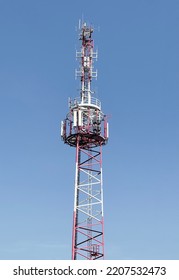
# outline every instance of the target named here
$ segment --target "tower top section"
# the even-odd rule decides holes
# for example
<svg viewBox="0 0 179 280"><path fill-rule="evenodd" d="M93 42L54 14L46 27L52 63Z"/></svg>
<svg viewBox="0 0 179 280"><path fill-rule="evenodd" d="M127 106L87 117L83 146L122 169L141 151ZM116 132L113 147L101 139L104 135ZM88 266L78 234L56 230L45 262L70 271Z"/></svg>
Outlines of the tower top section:
<svg viewBox="0 0 179 280"><path fill-rule="evenodd" d="M93 28L90 26L86 26L88 25L84 22L81 27L79 25L79 29L80 27L81 29L80 39L83 40L87 40L91 39L91 36L93 32Z"/></svg>
<svg viewBox="0 0 179 280"><path fill-rule="evenodd" d="M94 70L94 60L97 60L98 53L94 49L94 42L92 38L93 28L89 26L85 22L80 26L80 35L79 39L81 42L81 47L80 51L76 51L76 57L79 62L79 66L75 73L76 78L80 78L80 96L73 100L69 99L69 112L66 118L62 123L61 129L61 133L62 139L65 143L76 147L77 143L77 139L79 136L81 140L80 145L83 145L87 147L94 146L98 146L106 144L108 137L108 125L106 119L106 117L101 110L101 103L98 99L93 96L94 92L91 87L92 79L97 79L97 70Z"/></svg>
<svg viewBox="0 0 179 280"><path fill-rule="evenodd" d="M97 106L101 104L98 101L93 98L93 101L91 98L93 93L94 93L91 89L91 83L93 78L97 79L97 70L94 70L94 60L97 60L97 55L98 57L97 51L94 51L94 42L92 38L93 28L85 23L83 23L81 27L80 34L81 45L81 49L80 51L76 51L76 57L79 61L79 67L76 71L76 78L79 77L81 81L81 85L80 94L82 104L94 105Z"/></svg>

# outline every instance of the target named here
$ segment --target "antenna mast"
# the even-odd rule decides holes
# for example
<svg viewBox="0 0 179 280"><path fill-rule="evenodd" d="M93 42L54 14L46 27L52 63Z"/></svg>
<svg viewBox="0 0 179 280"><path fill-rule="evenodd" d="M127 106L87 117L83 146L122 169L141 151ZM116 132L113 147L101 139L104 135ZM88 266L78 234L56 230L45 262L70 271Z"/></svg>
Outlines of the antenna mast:
<svg viewBox="0 0 179 280"><path fill-rule="evenodd" d="M108 139L108 125L106 116L103 113L101 109L101 103L99 100L92 96L91 84L93 78L97 78L97 71L93 71L93 63L97 58L97 52L94 51L94 42L92 38L93 28L82 22L82 25L79 21L80 32L81 50L76 52L76 56L80 63L79 69L76 72L76 77L79 77L81 82L80 96L69 102L69 111L65 119L61 124L61 136L64 143L76 148L76 164L75 181L74 204L73 221L72 244L72 260L83 259L91 260L104 259L104 228L103 205L103 192L102 169L102 146L106 144Z"/></svg>

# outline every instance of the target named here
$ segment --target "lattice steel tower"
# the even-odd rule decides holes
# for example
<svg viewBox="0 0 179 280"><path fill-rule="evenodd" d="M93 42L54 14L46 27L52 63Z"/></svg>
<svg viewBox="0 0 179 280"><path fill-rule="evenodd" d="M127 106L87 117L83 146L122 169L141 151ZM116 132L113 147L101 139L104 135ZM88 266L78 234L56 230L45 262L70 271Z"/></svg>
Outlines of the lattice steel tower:
<svg viewBox="0 0 179 280"><path fill-rule="evenodd" d="M94 60L97 59L97 52L94 51L94 42L92 38L93 28L84 23L80 27L80 32L81 50L75 53L80 62L80 66L78 70L76 70L76 76L80 78L81 83L80 96L73 100L69 100L69 111L65 119L61 124L61 135L64 143L76 148L76 167L75 182L74 205L73 223L72 244L72 260L83 259L91 260L104 259L104 229L103 206L103 191L102 168L102 145L106 145L108 138L108 126L107 119L101 110L101 102L93 96L93 92L91 88L91 83L93 78L97 78L97 71L94 71L93 64Z"/></svg>

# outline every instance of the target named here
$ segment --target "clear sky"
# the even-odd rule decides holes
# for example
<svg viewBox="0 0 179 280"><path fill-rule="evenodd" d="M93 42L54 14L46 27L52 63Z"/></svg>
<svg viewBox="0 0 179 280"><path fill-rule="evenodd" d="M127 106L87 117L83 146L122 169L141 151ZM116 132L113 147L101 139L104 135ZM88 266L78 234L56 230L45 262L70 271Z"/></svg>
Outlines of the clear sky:
<svg viewBox="0 0 179 280"><path fill-rule="evenodd" d="M28 0L0 0L0 222L0 259L70 259L75 166L75 149L64 145L60 138L60 121L65 118L68 111L67 99L78 95L79 81L75 81L74 72L78 64L75 59L75 50L79 46L78 35L75 28L83 14L84 19L95 26L94 40L99 53L99 59L95 65L98 70L99 76L93 87L102 103L103 112L110 115L110 141L103 151L104 199L105 227L105 243L106 259L179 259L179 85L179 0L130 0L92 1Z"/></svg>

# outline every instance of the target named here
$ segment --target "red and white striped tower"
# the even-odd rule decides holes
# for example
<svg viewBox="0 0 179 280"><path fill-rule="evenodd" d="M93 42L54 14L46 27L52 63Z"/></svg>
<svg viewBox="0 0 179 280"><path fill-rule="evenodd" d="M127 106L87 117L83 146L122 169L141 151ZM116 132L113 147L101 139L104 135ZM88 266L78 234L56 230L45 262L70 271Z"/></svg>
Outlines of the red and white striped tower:
<svg viewBox="0 0 179 280"><path fill-rule="evenodd" d="M78 70L76 70L76 76L80 77L81 83L80 96L73 100L69 100L69 112L64 120L61 124L61 132L62 140L67 144L76 148L76 164L75 183L74 206L73 222L72 245L72 260L83 259L91 260L104 259L104 229L103 206L103 191L102 168L102 146L106 144L108 139L108 125L106 117L101 110L101 102L91 95L94 93L91 89L91 83L93 78L97 78L97 71L93 71L93 63L94 59L97 59L97 52L94 52L94 43L92 38L93 28L83 23L80 29L81 50L75 54L80 61L80 66Z"/></svg>

